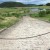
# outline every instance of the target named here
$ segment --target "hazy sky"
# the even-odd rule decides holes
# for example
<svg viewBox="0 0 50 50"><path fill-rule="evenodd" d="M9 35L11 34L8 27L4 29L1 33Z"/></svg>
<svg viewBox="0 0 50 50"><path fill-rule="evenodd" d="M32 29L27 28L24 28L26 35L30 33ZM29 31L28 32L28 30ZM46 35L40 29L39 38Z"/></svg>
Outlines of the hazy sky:
<svg viewBox="0 0 50 50"><path fill-rule="evenodd" d="M8 1L12 1L21 2L26 4L30 3L29 4L31 3L32 4L43 4L49 2L50 2L50 0L0 0L0 2Z"/></svg>

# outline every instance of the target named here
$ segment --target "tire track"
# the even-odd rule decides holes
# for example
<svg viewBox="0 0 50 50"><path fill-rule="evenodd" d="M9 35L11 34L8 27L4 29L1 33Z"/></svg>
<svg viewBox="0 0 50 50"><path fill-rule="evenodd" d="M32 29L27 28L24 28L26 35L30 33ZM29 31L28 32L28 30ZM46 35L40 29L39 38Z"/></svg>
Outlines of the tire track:
<svg viewBox="0 0 50 50"><path fill-rule="evenodd" d="M28 39L35 38L36 37L45 35L50 34L50 32L48 32L46 33L34 36L29 37L19 38L0 38L0 39L7 40L17 40Z"/></svg>

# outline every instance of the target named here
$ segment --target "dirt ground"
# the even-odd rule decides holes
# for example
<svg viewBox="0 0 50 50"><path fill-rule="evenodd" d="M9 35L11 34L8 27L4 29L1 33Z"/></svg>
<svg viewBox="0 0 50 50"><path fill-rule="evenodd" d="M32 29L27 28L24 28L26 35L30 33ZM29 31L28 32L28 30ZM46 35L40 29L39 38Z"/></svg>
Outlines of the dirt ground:
<svg viewBox="0 0 50 50"><path fill-rule="evenodd" d="M42 21L41 21L37 19L32 18L28 16L24 16L22 20L17 24L15 24L15 25L0 33L0 50L46 50L50 49L50 23L49 23Z"/></svg>

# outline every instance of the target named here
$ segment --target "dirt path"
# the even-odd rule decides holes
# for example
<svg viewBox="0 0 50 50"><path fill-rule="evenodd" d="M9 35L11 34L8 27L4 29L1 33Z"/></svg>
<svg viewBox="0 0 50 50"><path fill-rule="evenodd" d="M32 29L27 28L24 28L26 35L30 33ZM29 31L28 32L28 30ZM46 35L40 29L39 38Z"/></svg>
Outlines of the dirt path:
<svg viewBox="0 0 50 50"><path fill-rule="evenodd" d="M24 16L22 21L17 25L17 24L9 28L1 33L0 34L0 50L48 50L50 47L50 24L39 20L37 19L32 18L27 16Z"/></svg>

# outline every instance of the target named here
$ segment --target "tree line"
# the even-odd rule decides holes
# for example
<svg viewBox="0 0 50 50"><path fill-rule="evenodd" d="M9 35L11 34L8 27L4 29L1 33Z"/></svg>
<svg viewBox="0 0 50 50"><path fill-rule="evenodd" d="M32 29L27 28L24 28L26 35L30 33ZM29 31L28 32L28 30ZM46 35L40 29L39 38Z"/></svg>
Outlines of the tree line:
<svg viewBox="0 0 50 50"><path fill-rule="evenodd" d="M36 6L36 4L25 4L18 2L4 2L0 4L0 7L25 7Z"/></svg>
<svg viewBox="0 0 50 50"><path fill-rule="evenodd" d="M50 3L46 3L48 4L45 4L47 6L50 6ZM43 6L44 4L40 4L40 5L37 6Z"/></svg>
<svg viewBox="0 0 50 50"><path fill-rule="evenodd" d="M43 6L43 4L38 5L34 4L25 4L18 2L4 2L0 4L0 7L26 7L37 6ZM47 3L46 6L50 6L50 3Z"/></svg>

